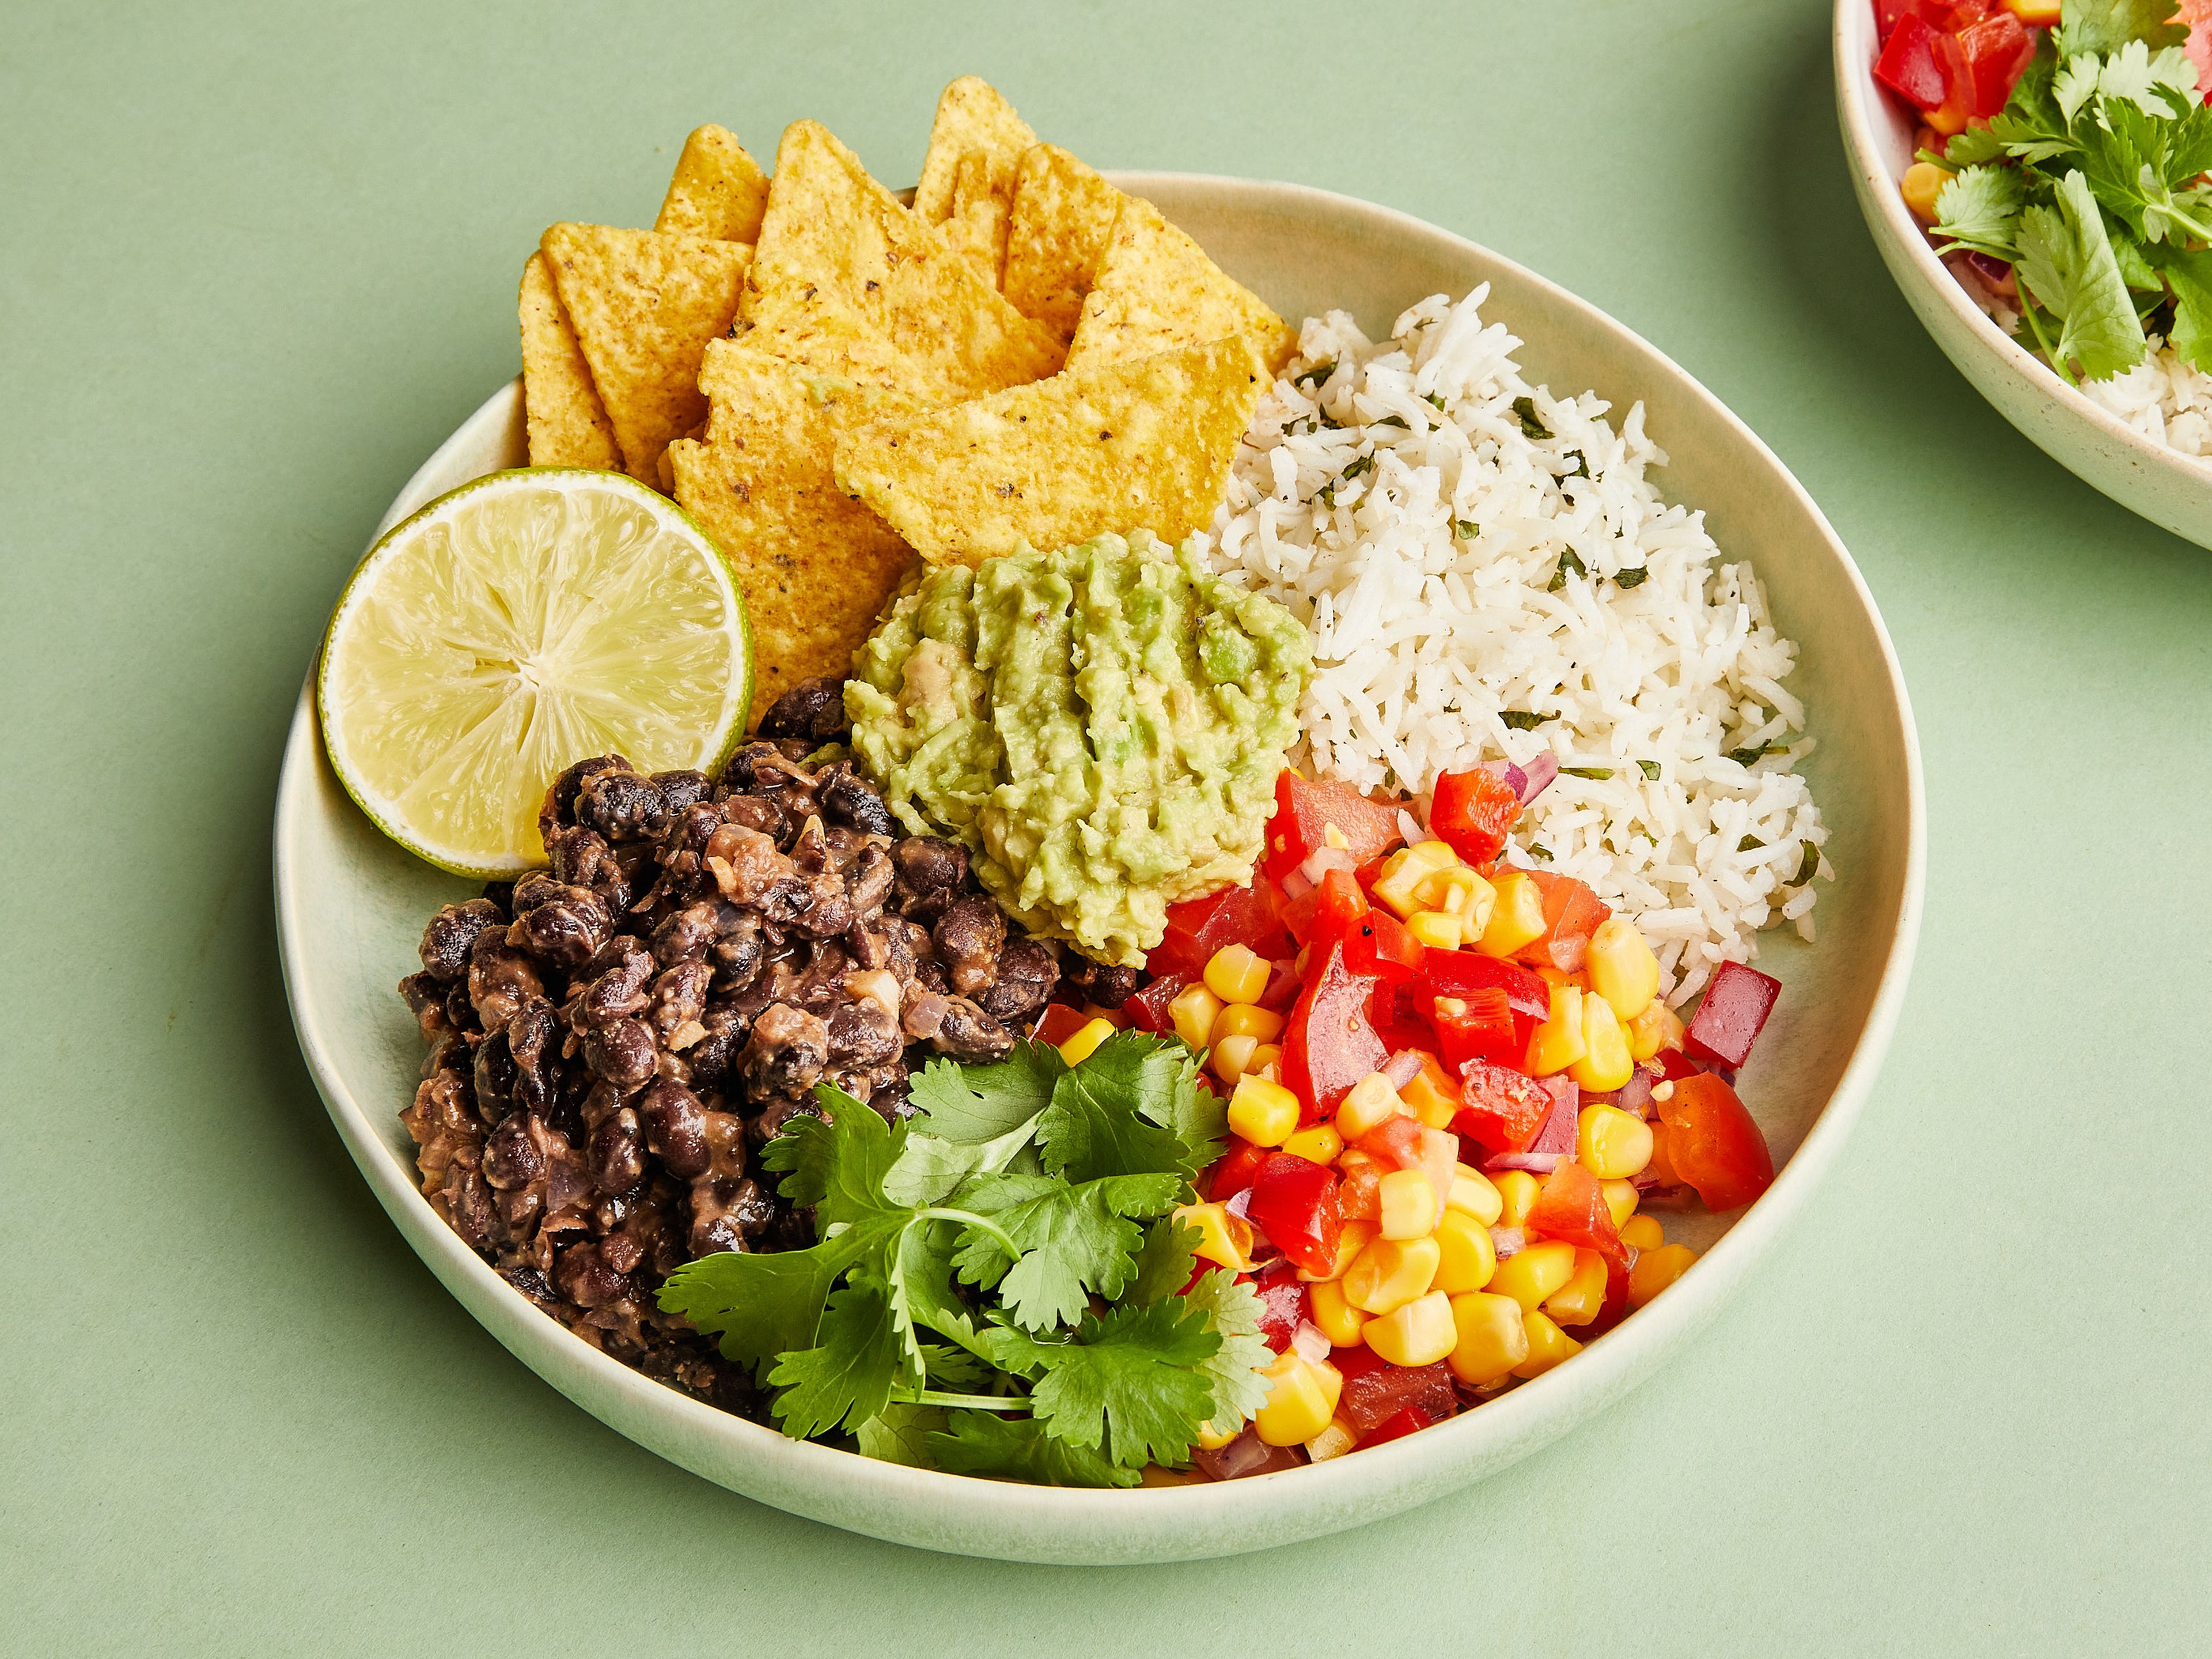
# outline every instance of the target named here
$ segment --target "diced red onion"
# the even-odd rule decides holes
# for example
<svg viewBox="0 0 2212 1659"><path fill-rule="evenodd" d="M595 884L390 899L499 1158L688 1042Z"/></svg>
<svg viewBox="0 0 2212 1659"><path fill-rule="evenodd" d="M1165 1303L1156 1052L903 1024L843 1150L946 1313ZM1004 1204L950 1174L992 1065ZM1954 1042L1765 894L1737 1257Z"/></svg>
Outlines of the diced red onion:
<svg viewBox="0 0 2212 1659"><path fill-rule="evenodd" d="M1501 1261L1518 1252L1526 1246L1526 1237L1522 1229L1492 1226L1490 1230L1495 1256Z"/></svg>
<svg viewBox="0 0 2212 1659"><path fill-rule="evenodd" d="M1237 1438L1212 1455L1218 1479L1234 1479L1255 1472L1269 1459L1271 1449L1259 1438L1255 1427L1249 1425Z"/></svg>
<svg viewBox="0 0 2212 1659"><path fill-rule="evenodd" d="M1554 1103L1528 1151L1539 1153L1545 1152L1571 1154L1575 1150L1579 1105L1579 1088L1570 1078L1557 1076L1540 1080L1540 1085L1551 1094Z"/></svg>
<svg viewBox="0 0 2212 1659"><path fill-rule="evenodd" d="M1358 862L1346 849L1325 846L1315 850L1298 867L1296 872L1312 885L1318 885L1329 871L1340 871L1350 875L1358 870Z"/></svg>
<svg viewBox="0 0 2212 1659"><path fill-rule="evenodd" d="M1249 1186L1241 1189L1224 1205L1224 1210L1227 1213L1249 1221L1249 1208L1254 1188Z"/></svg>
<svg viewBox="0 0 2212 1659"><path fill-rule="evenodd" d="M1509 761L1498 760L1482 763L1482 769L1498 777L1520 798L1525 802L1527 799L1528 778L1522 769Z"/></svg>
<svg viewBox="0 0 2212 1659"><path fill-rule="evenodd" d="M1418 1050L1403 1049L1392 1055L1382 1068L1382 1073L1390 1082L1394 1089L1402 1090L1420 1074L1424 1055Z"/></svg>
<svg viewBox="0 0 2212 1659"><path fill-rule="evenodd" d="M1524 806L1533 802L1557 777L1559 768L1557 757L1547 750L1535 755L1524 770L1524 779L1521 790L1521 800Z"/></svg>
<svg viewBox="0 0 2212 1659"><path fill-rule="evenodd" d="M1565 1154L1556 1152L1531 1152L1498 1153L1487 1159L1481 1167L1483 1174L1492 1175L1516 1170L1547 1176L1555 1170Z"/></svg>
<svg viewBox="0 0 2212 1659"><path fill-rule="evenodd" d="M1655 1073L1639 1065L1634 1071L1629 1082L1617 1094L1613 1103L1621 1110L1639 1115L1648 1115L1651 1103L1651 1094Z"/></svg>
<svg viewBox="0 0 2212 1659"><path fill-rule="evenodd" d="M1641 1194L1647 1194L1659 1188L1662 1183L1659 1176L1652 1167L1649 1165L1630 1178L1632 1184Z"/></svg>
<svg viewBox="0 0 2212 1659"><path fill-rule="evenodd" d="M1299 987L1293 959L1278 959L1270 962L1270 977L1261 1000L1261 1006L1273 1011L1287 1009L1296 1000Z"/></svg>
<svg viewBox="0 0 2212 1659"><path fill-rule="evenodd" d="M1304 1358L1310 1362L1318 1363L1328 1359L1333 1346L1328 1337L1312 1321L1302 1320L1292 1337L1291 1346Z"/></svg>
<svg viewBox="0 0 2212 1659"><path fill-rule="evenodd" d="M1305 896L1317 884L1304 877L1299 870L1294 869L1287 872L1281 879L1279 884L1285 899L1294 901Z"/></svg>
<svg viewBox="0 0 2212 1659"><path fill-rule="evenodd" d="M1400 833L1408 845L1414 844L1425 837L1427 833L1424 823L1410 811L1401 807L1398 813L1398 825ZM1424 798L1423 813L1425 817L1429 809L1426 804L1427 798Z"/></svg>

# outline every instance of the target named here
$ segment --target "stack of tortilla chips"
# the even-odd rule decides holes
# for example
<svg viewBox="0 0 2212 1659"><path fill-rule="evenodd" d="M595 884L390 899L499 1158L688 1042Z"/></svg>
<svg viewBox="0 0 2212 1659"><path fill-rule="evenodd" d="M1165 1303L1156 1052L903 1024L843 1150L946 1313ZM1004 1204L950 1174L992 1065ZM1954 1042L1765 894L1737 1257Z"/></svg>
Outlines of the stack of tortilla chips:
<svg viewBox="0 0 2212 1659"><path fill-rule="evenodd" d="M526 268L520 301L531 464L618 468L676 496L725 550L745 594L756 637L756 715L800 679L848 672L853 653L919 559L956 563L1144 528L1175 544L1209 524L1264 381L1293 355L1296 332L1155 210L1036 137L995 89L966 76L944 92L911 210L878 184L825 128L803 120L785 130L771 179L722 128L703 127L688 141L653 231L569 224L551 227Z"/></svg>

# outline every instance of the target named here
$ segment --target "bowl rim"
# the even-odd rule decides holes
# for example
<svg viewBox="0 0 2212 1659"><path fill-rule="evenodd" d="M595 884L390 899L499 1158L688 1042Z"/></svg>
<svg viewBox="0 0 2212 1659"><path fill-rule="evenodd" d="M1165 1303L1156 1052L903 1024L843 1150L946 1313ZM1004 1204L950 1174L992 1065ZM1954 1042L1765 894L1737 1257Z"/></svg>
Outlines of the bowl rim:
<svg viewBox="0 0 2212 1659"><path fill-rule="evenodd" d="M1840 123L1848 159L1858 179L1861 205L1872 203L1895 246L1900 248L1927 288L2004 367L2051 398L2059 410L2086 421L2106 437L2131 451L2141 462L2157 465L2212 495L2212 459L2191 458L2142 434L2071 385L2005 332L1977 305L1937 256L1922 228L1904 204L1897 179L1889 175L1869 106L1884 94L1874 77L1874 16L1870 0L1834 0L1832 46Z"/></svg>
<svg viewBox="0 0 2212 1659"><path fill-rule="evenodd" d="M343 1140L403 1236L494 1337L555 1387L605 1419L584 1397L626 1396L664 1423L678 1449L721 1441L780 1490L815 1486L850 1495L828 1522L925 1547L965 1551L966 1544L929 1543L918 1518L880 1531L842 1512L857 1504L915 1516L969 1510L1000 1541L984 1553L1013 1559L1083 1562L1067 1541L1082 1523L1100 1523L1100 1535L1171 1528L1184 1540L1172 1548L1092 1556L1091 1561L1186 1559L1263 1547L1350 1525L1472 1482L1541 1445L1582 1419L1574 1400L1588 1396L1590 1412L1620 1396L1711 1319L1808 1200L1840 1149L1878 1075L1902 1007L1921 925L1926 867L1924 784L1917 726L1894 646L1863 574L1817 504L1782 461L1732 410L1657 348L1586 301L1513 261L1407 213L1311 186L1204 173L1109 172L1111 181L1134 192L1196 188L1224 191L1241 212L1351 215L1389 236L1444 239L1540 291L1583 325L1631 339L1771 471L1824 541L1870 623L1887 680L1905 763L1903 861L1894 930L1869 1009L1834 1087L1766 1194L1741 1215L1664 1298L1589 1344L1574 1361L1458 1417L1361 1455L1234 1481L1113 1490L1036 1486L909 1468L790 1437L646 1378L544 1316L440 1220L339 1070L319 1033L341 1011L323 1007L311 978L295 969L308 942L296 884L314 873L294 868L290 846L313 817L319 750L312 658L287 738L273 825L273 872L279 950L288 1001L308 1070ZM431 498L449 458L521 422L520 376L488 398L414 472L368 542ZM504 1331L459 1296L456 1280L521 1316ZM728 1485L667 1444L640 1440L647 1449ZM1209 1520L1245 1533L1208 1545L1197 1534ZM582 1368L574 1389L556 1370Z"/></svg>

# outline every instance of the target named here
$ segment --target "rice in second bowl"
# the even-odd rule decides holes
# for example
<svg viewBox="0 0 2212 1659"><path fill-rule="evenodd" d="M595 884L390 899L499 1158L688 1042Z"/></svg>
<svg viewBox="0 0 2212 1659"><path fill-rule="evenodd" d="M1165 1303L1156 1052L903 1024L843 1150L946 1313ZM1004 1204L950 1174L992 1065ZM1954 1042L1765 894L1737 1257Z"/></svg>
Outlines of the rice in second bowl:
<svg viewBox="0 0 2212 1659"><path fill-rule="evenodd" d="M1666 463L1635 404L1616 431L1594 392L1560 400L1521 377L1514 335L1480 315L1486 284L1455 305L1440 294L1406 311L1386 342L1370 342L1342 311L1306 322L1298 358L1263 398L1238 459L1208 556L1310 623L1316 671L1300 714L1311 763L1361 787L1427 791L1437 774L1501 758L1522 766L1548 752L1562 770L1517 826L1510 855L1586 880L1608 904L1631 914L1659 951L1669 1000L1680 1004L1703 988L1719 963L1755 956L1757 931L1786 919L1808 940L1826 830L1796 763L1813 751L1802 704L1785 687L1797 647L1777 631L1749 562L1724 561L1697 512L1665 502L1645 473Z"/></svg>

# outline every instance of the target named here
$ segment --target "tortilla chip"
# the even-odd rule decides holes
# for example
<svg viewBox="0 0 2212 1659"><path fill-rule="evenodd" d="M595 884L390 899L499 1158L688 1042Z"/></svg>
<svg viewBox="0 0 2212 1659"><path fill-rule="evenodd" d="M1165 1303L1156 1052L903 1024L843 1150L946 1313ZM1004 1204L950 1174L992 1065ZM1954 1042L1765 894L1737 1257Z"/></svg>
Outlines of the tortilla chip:
<svg viewBox="0 0 2212 1659"><path fill-rule="evenodd" d="M763 351L814 372L854 381L860 386L900 393L927 406L959 400L969 393L941 374L905 355L835 295L817 284L787 283L770 289L748 289L744 303L750 315L744 341Z"/></svg>
<svg viewBox="0 0 2212 1659"><path fill-rule="evenodd" d="M748 243L757 241L769 187L769 179L732 133L711 124L692 132L685 143L653 228L655 231Z"/></svg>
<svg viewBox="0 0 2212 1659"><path fill-rule="evenodd" d="M1075 369L1144 356L1237 332L1244 334L1271 374L1286 364L1297 348L1297 332L1262 301L1220 270L1193 239L1168 222L1149 202L1125 197L1069 347L1066 365Z"/></svg>
<svg viewBox="0 0 2212 1659"><path fill-rule="evenodd" d="M943 222L954 211L954 191L959 161L969 151L981 150L987 158L989 188L1010 199L1021 155L1039 141L1001 94L978 77L969 76L952 81L941 94L914 202L914 211L926 224Z"/></svg>
<svg viewBox="0 0 2212 1659"><path fill-rule="evenodd" d="M1109 241L1123 194L1067 151L1042 143L1023 156L1014 187L1001 288L1015 307L1066 341L1074 334L1084 302Z"/></svg>
<svg viewBox="0 0 2212 1659"><path fill-rule="evenodd" d="M529 463L534 466L570 466L607 470L620 467L620 456L613 432L572 327L562 309L544 255L535 252L526 263L520 292L519 305Z"/></svg>
<svg viewBox="0 0 2212 1659"><path fill-rule="evenodd" d="M1263 386L1264 370L1243 336L1235 336L1134 361L1108 364L927 413L904 412L862 422L837 444L836 482L866 502L930 562L974 563L1019 548L1054 549L1104 533L1146 529L1173 544L1207 527L1225 492L1230 466Z"/></svg>
<svg viewBox="0 0 2212 1659"><path fill-rule="evenodd" d="M838 435L872 416L905 419L912 408L902 398L799 369L738 340L710 345L701 379L714 407L706 442L678 441L668 447L677 499L710 532L729 559L746 601L754 640L756 680L751 720L756 722L775 699L805 678L824 674L849 675L853 656L916 561L912 550L870 509L838 489L830 463Z"/></svg>
<svg viewBox="0 0 2212 1659"><path fill-rule="evenodd" d="M971 150L963 156L956 176L952 212L939 228L939 238L964 254L983 278L994 289L1000 287L1006 255L1009 215L1009 200L989 188L988 157L981 150Z"/></svg>
<svg viewBox="0 0 2212 1659"><path fill-rule="evenodd" d="M1039 379L1058 368L1062 349L1057 339L1016 311L957 249L896 204L833 136L815 122L798 122L785 130L743 313L750 323L760 319L755 294L809 300L808 289L826 295L931 376L939 377L964 396L978 395Z"/></svg>
<svg viewBox="0 0 2212 1659"><path fill-rule="evenodd" d="M702 237L562 223L549 228L541 242L556 289L571 321L629 474L649 485L658 483L658 459L667 444L707 416L707 405L696 384L705 345L729 330L752 252L744 245Z"/></svg>

